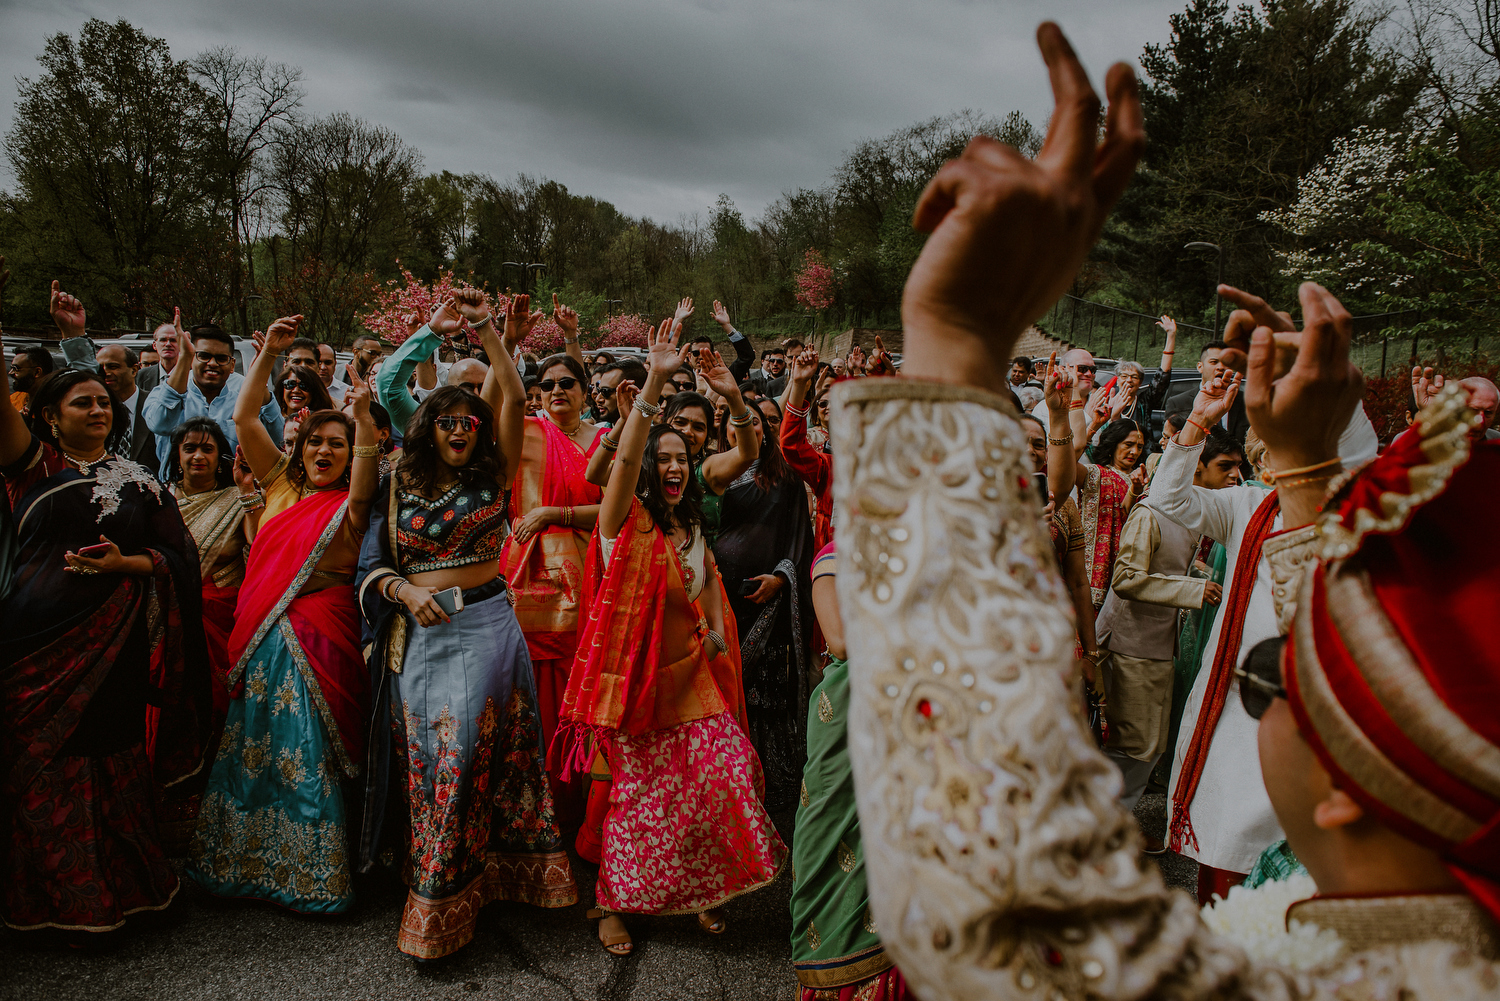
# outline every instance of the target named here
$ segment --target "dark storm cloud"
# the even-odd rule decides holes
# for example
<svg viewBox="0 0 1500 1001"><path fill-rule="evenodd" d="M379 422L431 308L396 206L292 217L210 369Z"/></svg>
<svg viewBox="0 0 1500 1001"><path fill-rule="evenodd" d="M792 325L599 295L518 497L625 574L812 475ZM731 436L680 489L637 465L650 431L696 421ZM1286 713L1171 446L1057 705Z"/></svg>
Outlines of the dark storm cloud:
<svg viewBox="0 0 1500 1001"><path fill-rule="evenodd" d="M577 192L609 199L626 212L667 220L706 209L722 191L753 215L785 189L825 185L846 150L859 141L964 106L1001 115L1016 107L1040 124L1051 109L1046 77L1034 44L1035 25L1048 15L1062 22L1097 81L1110 61L1137 58L1143 44L1168 36L1167 14L1182 8L1183 0L1117 0L1111 2L1001 0L671 0L417 3L281 0L250 3L125 0L107 5L18 3L0 3L0 127L8 128L15 93L12 77L36 73L35 56L51 33L76 32L86 17L122 18L168 41L179 58L223 44L303 67L309 113L343 110L393 129L422 151L428 170L480 171L504 178L522 172L558 179Z"/></svg>

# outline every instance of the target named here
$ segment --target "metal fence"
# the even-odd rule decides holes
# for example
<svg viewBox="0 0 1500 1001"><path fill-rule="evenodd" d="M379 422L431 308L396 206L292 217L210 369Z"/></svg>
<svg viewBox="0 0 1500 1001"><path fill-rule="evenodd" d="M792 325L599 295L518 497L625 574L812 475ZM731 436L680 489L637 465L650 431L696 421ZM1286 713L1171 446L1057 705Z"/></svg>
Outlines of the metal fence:
<svg viewBox="0 0 1500 1001"><path fill-rule="evenodd" d="M1488 359L1500 357L1500 334L1466 331L1461 324L1449 324L1451 331L1438 335L1413 335L1411 327L1441 317L1415 310L1358 315L1354 317L1351 357L1368 377L1392 375L1410 367L1415 358L1425 365L1458 369L1487 363ZM1166 334L1156 325L1159 317L1066 294L1037 325L1048 334L1105 358L1132 360L1149 367L1158 365ZM1190 364L1205 344L1222 336L1219 330L1178 320L1177 356L1179 365Z"/></svg>

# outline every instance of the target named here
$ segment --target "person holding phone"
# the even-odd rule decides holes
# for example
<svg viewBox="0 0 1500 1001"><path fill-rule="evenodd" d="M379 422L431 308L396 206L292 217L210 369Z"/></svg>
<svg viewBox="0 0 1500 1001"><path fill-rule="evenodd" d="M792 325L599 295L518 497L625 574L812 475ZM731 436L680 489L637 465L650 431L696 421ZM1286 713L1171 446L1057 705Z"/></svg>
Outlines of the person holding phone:
<svg viewBox="0 0 1500 1001"><path fill-rule="evenodd" d="M66 369L41 382L31 400L32 426L14 409L4 375L0 375L0 475L10 504L0 506L16 546L0 559L0 664L5 665L0 708L0 835L9 878L0 900L0 920L23 935L64 935L74 944L99 939L140 912L164 910L179 888L159 836L156 796L203 767L211 703L200 611L197 553L174 503L151 471L112 452L121 409L97 373ZM160 707L156 730L148 731L148 698ZM160 613L148 629L148 609ZM7 277L0 257L0 288Z"/></svg>
<svg viewBox="0 0 1500 1001"><path fill-rule="evenodd" d="M762 777L759 760L747 736L740 664L729 597L702 532L701 489L693 474L689 441L671 425L654 425L662 385L680 368L690 345L676 346L680 326L667 319L652 336L649 373L641 392L622 411L626 418L588 554L586 582L589 611L549 759L565 779L585 768L592 777L587 818L576 844L582 856L601 865L595 889L600 942L612 955L628 955L632 942L619 914L696 914L703 930L720 935L727 927L721 908L729 899L769 884L788 853L761 801Z"/></svg>
<svg viewBox="0 0 1500 1001"><path fill-rule="evenodd" d="M429 326L438 333L456 332L464 320L480 337L491 366L479 396L455 386L436 389L420 404L406 429L402 461L381 483L360 557L359 578L374 707L373 738L368 759L361 867L368 870L387 849L395 849L410 887L397 938L398 949L422 962L451 954L472 941L482 904L505 899L556 908L576 903L577 894L547 779L536 686L524 637L498 564L507 528L506 494L519 466L527 397L517 367L502 345L483 292L467 289L434 309ZM402 845L383 824L391 781L404 790L408 817ZM513 328L527 317L525 296L510 301L505 322Z"/></svg>
<svg viewBox="0 0 1500 1001"><path fill-rule="evenodd" d="M259 529L248 555L229 643L229 711L191 845L191 876L216 896L263 899L302 913L344 913L353 906L351 818L345 785L363 765L368 724L368 692L353 579L377 484L379 450L366 385L350 388L353 416L324 409L304 417L287 454L264 426L256 393L241 393L235 404L234 419L243 456L265 494ZM248 386L265 386L277 356L290 347L302 318L289 315L273 322L246 378Z"/></svg>

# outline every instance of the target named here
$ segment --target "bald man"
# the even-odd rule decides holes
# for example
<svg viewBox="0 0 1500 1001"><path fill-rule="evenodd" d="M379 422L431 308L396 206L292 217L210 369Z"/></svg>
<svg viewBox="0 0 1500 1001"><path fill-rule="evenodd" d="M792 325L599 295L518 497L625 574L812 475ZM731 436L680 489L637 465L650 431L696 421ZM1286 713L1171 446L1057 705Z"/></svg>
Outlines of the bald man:
<svg viewBox="0 0 1500 1001"><path fill-rule="evenodd" d="M1093 355L1085 349L1077 348L1064 352L1059 358L1059 366L1073 378L1072 401L1085 401L1095 386L1097 368ZM1048 418L1047 405L1044 398L1032 411L1032 415L1042 422L1045 428Z"/></svg>
<svg viewBox="0 0 1500 1001"><path fill-rule="evenodd" d="M480 392L488 371L488 366L478 359L466 358L453 363L448 372L447 385L460 387L477 396Z"/></svg>
<svg viewBox="0 0 1500 1001"><path fill-rule="evenodd" d="M1459 385L1467 394L1466 405L1480 415L1482 422L1470 430L1469 437L1476 441L1500 437L1500 431L1493 427L1497 411L1500 407L1500 390L1493 381L1481 376L1472 376L1459 381ZM1439 393L1445 384L1445 377L1429 367L1413 369L1411 375L1412 397L1417 410L1421 410ZM1412 421L1412 415L1408 415L1408 422Z"/></svg>

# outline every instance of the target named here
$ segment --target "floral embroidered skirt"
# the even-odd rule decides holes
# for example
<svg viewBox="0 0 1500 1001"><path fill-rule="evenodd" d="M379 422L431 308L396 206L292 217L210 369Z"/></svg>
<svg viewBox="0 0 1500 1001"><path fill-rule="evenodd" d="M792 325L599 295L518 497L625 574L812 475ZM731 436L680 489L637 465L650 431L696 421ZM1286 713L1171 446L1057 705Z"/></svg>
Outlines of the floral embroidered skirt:
<svg viewBox="0 0 1500 1001"><path fill-rule="evenodd" d="M596 893L599 907L607 911L661 914L698 913L770 883L789 854L756 792L761 782L759 758L732 714L724 713L638 736L614 735L606 751L613 780L610 808L602 828L602 858Z"/></svg>
<svg viewBox="0 0 1500 1001"><path fill-rule="evenodd" d="M525 640L504 592L466 606L448 622L425 628L408 621L408 641L401 673L392 677L391 708L396 781L403 775L409 812L409 848L405 875L409 890L398 936L398 949L419 958L437 958L455 951L472 940L481 906L495 900L518 901L555 909L576 903L577 889L560 835L545 769L534 678Z"/></svg>
<svg viewBox="0 0 1500 1001"><path fill-rule="evenodd" d="M243 697L232 700L190 848L189 876L218 896L263 899L303 913L343 913L353 906L348 814L340 781L352 768L306 652L287 618L283 617L252 652L245 672Z"/></svg>

